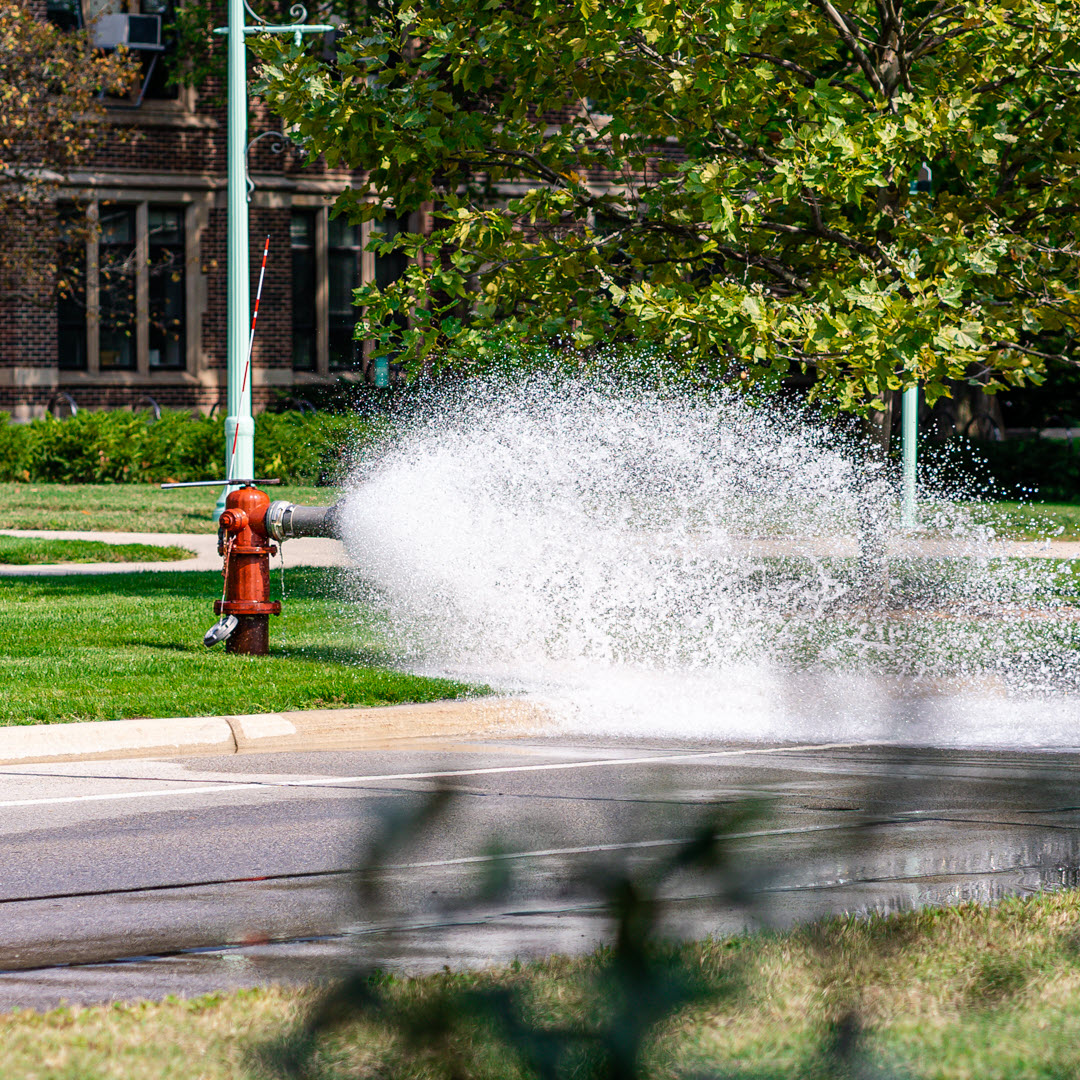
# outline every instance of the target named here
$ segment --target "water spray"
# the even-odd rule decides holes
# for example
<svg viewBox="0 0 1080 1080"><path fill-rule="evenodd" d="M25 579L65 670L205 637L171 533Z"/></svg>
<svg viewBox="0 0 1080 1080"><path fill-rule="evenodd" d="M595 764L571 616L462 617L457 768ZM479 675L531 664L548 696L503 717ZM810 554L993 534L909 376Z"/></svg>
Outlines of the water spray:
<svg viewBox="0 0 1080 1080"><path fill-rule="evenodd" d="M379 607L397 653L413 671L539 694L564 723L591 734L726 735L733 738L894 738L950 744L967 738L1047 741L1049 725L1073 745L1078 732L1055 719L1057 706L1028 723L1039 694L1071 693L1080 685L1080 613L1064 608L1075 587L1052 560L1020 559L960 503L924 490L918 503L925 534L905 529L902 476L869 454L857 436L780 402L758 407L734 394L665 395L638 388L539 377L522 385L479 381L432 391L430 403L398 428L393 441L365 460L362 481L350 484L340 516L342 540L364 567L356 596ZM952 713L931 730L917 727L943 693ZM971 684L972 695L953 700L950 689Z"/></svg>

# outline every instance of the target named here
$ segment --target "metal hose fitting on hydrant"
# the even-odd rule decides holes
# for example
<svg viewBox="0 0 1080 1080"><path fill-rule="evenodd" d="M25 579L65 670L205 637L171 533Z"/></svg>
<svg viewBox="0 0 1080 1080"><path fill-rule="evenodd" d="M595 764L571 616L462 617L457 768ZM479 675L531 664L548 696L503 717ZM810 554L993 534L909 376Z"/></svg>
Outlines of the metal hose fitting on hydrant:
<svg viewBox="0 0 1080 1080"><path fill-rule="evenodd" d="M339 505L327 507L314 507L298 505L282 501L276 501L270 504L265 516L266 533L270 537L280 542L290 538L307 537L340 538L338 517L340 510Z"/></svg>

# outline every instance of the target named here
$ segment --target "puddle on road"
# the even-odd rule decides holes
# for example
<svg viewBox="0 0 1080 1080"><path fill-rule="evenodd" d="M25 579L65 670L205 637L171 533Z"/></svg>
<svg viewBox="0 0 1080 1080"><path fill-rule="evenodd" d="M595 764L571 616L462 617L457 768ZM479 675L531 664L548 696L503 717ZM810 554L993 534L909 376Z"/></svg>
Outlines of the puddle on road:
<svg viewBox="0 0 1080 1080"><path fill-rule="evenodd" d="M43 1010L59 1005L183 997L269 984L310 985L338 978L362 963L410 973L495 966L560 953L587 953L605 939L609 928L605 911L591 900L568 900L561 905L526 900L500 909L415 918L399 925L228 947L191 949L175 955L135 957L118 962L0 972L0 1012L22 1007ZM901 826L886 850L869 848L861 857L838 862L808 848L797 873L759 891L760 905L751 913L719 908L711 895L695 894L690 879L670 901L665 930L678 937L726 935L763 925L783 927L834 912L891 912L920 906L995 900L1008 896L1080 885L1080 833L1027 834L1013 832L993 838L983 834L945 856L902 834L922 830Z"/></svg>

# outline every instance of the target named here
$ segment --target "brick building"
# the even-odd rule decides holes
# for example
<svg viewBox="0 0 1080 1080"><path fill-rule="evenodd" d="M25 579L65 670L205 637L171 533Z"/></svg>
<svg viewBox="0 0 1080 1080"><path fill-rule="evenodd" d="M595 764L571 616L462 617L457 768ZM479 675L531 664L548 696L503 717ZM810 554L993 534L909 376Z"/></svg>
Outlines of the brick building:
<svg viewBox="0 0 1080 1080"><path fill-rule="evenodd" d="M121 408L148 404L147 397L164 407L210 410L224 404L226 369L226 131L224 107L214 103L216 87L169 88L165 75L177 58L166 36L161 49L139 49L143 77L128 99L106 101L111 134L95 157L69 176L55 209L62 223L61 270L73 286L71 293L36 305L0 296L0 408L18 419L31 419L70 396L82 408ZM267 234L271 249L252 362L253 404L257 411L284 394L303 398L313 388L344 379L364 382L370 375L363 345L353 341L352 291L363 281L391 278L403 269L396 262L364 251L372 228L397 228L395 221L357 228L327 215L333 199L354 177L317 167L305 168L288 143L270 134L279 128L273 118L255 108L249 134L250 239L253 285ZM66 26L118 24L116 17L142 16L135 35L152 46L158 24L168 25L175 0L26 0L35 14ZM68 220L80 226L64 233Z"/></svg>

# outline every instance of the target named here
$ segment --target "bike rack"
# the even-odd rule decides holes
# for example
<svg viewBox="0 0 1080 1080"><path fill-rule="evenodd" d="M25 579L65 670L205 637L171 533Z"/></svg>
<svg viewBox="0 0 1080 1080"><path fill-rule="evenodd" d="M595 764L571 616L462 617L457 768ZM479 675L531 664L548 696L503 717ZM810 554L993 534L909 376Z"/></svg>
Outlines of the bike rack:
<svg viewBox="0 0 1080 1080"><path fill-rule="evenodd" d="M66 402L69 408L71 417L77 416L79 409L75 400L69 393L61 391L56 391L49 400L45 408L46 414L51 414L54 406L60 401ZM59 415L55 418L60 419Z"/></svg>
<svg viewBox="0 0 1080 1080"><path fill-rule="evenodd" d="M145 394L136 403L132 404L132 412L136 412L140 411L139 407L143 402L148 403L153 414L153 423L161 419L161 411L160 407L154 398L150 394Z"/></svg>

